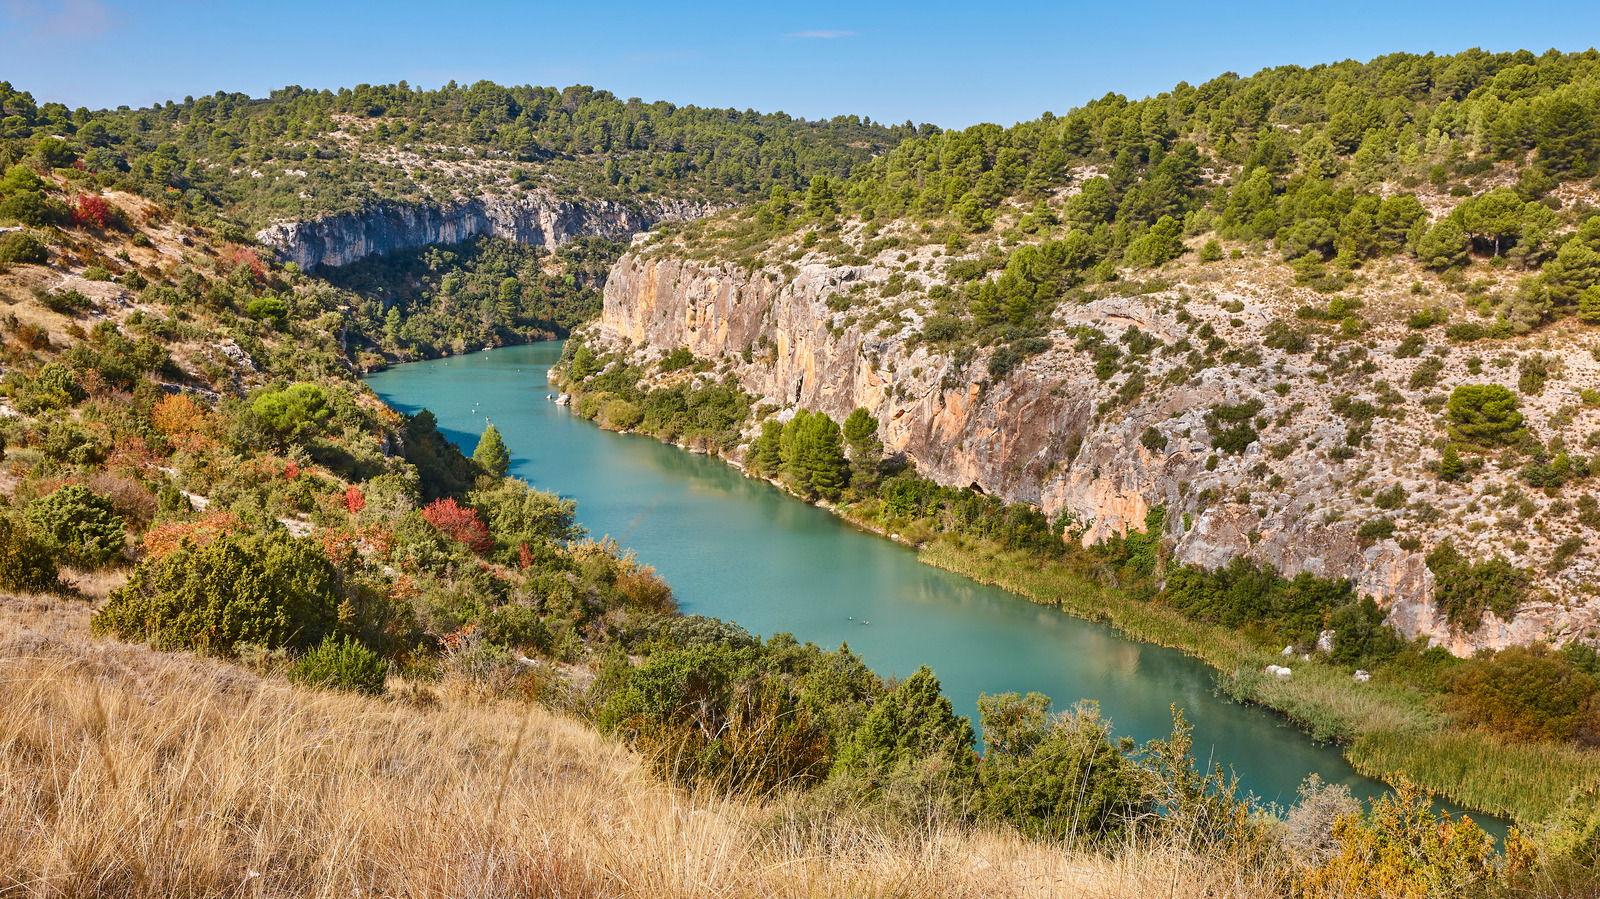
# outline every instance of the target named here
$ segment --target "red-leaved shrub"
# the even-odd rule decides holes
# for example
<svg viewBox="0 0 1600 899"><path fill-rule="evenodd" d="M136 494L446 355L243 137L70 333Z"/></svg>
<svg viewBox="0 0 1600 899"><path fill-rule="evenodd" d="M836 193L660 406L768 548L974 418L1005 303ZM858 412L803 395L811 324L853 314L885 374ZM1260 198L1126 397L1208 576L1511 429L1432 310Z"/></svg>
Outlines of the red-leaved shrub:
<svg viewBox="0 0 1600 899"><path fill-rule="evenodd" d="M89 225L103 229L111 226L116 220L115 210L107 200L97 195L83 194L77 197L71 215L72 224L77 227Z"/></svg>
<svg viewBox="0 0 1600 899"><path fill-rule="evenodd" d="M250 248L232 247L225 252L224 257L226 262L231 266L246 266L258 281L266 281L268 272L265 264Z"/></svg>
<svg viewBox="0 0 1600 899"><path fill-rule="evenodd" d="M423 517L440 532L464 544L475 553L481 554L489 549L492 543L486 527L475 510L459 505L454 499L444 498L431 503L422 510Z"/></svg>

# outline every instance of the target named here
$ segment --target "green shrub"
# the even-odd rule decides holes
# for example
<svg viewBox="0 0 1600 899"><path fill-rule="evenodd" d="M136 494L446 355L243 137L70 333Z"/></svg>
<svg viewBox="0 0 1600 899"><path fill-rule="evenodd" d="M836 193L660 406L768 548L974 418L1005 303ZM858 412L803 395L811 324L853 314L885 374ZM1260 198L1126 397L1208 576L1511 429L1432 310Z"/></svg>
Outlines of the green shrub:
<svg viewBox="0 0 1600 899"><path fill-rule="evenodd" d="M978 804L982 816L1016 824L1027 836L1057 840L1073 837L1097 843L1113 843L1125 836L1130 823L1153 810L1142 786L1142 772L1110 740L1110 727L1093 703L1083 703L1068 713L1050 715L1048 698L1035 692L1024 697L1011 693L980 697L979 706L987 753L981 771Z"/></svg>
<svg viewBox="0 0 1600 899"><path fill-rule="evenodd" d="M1480 624L1483 610L1490 609L1503 619L1508 619L1526 594L1530 584L1528 575L1500 557L1474 564L1464 557L1448 540L1434 548L1426 557L1426 564L1435 576L1435 601L1452 625L1474 632Z"/></svg>
<svg viewBox="0 0 1600 899"><path fill-rule="evenodd" d="M1168 444L1168 437L1153 425L1146 427L1140 438L1140 443L1148 450L1152 452L1162 452Z"/></svg>
<svg viewBox="0 0 1600 899"><path fill-rule="evenodd" d="M635 427L642 421L644 414L637 404L621 399L612 399L602 407L599 416L600 423L604 426L620 430L627 430Z"/></svg>
<svg viewBox="0 0 1600 899"><path fill-rule="evenodd" d="M576 502L553 494L531 488L525 482L504 477L489 489L474 491L469 498L472 505L481 515L500 547L515 556L519 546L526 545L536 548L547 543L570 541L581 537L585 532L576 522Z"/></svg>
<svg viewBox="0 0 1600 899"><path fill-rule="evenodd" d="M509 469L510 455L498 430L492 423L487 425L474 451L473 459L487 471L496 477L504 477Z"/></svg>
<svg viewBox="0 0 1600 899"><path fill-rule="evenodd" d="M1181 239L1182 224L1168 216L1162 216L1147 232L1130 242L1124 253L1124 263L1137 268L1152 267L1178 257L1185 251Z"/></svg>
<svg viewBox="0 0 1600 899"><path fill-rule="evenodd" d="M1519 378L1518 383L1518 391L1526 395L1537 395L1542 392L1547 381L1560 374L1560 361L1536 353L1522 358L1518 361Z"/></svg>
<svg viewBox="0 0 1600 899"><path fill-rule="evenodd" d="M1394 629L1385 623L1386 612L1378 607L1371 596L1364 596L1361 601L1343 606L1333 611L1329 622L1335 636L1331 657L1336 663L1353 667L1374 667L1398 654L1405 645Z"/></svg>
<svg viewBox="0 0 1600 899"><path fill-rule="evenodd" d="M1393 536L1395 532L1395 523L1387 517L1379 517L1365 522L1356 529L1355 536L1361 539L1385 539Z"/></svg>
<svg viewBox="0 0 1600 899"><path fill-rule="evenodd" d="M1373 498L1374 505L1379 509L1388 510L1397 509L1406 502L1407 494L1402 485L1395 483L1391 488L1377 493Z"/></svg>
<svg viewBox="0 0 1600 899"><path fill-rule="evenodd" d="M280 298L271 296L255 298L247 304L245 310L246 315L253 319L266 322L279 331L287 329L289 316L289 306Z"/></svg>
<svg viewBox="0 0 1600 899"><path fill-rule="evenodd" d="M250 410L279 440L287 443L306 439L318 433L332 414L327 390L313 383L299 382L281 390L270 390L259 393L251 401Z"/></svg>
<svg viewBox="0 0 1600 899"><path fill-rule="evenodd" d="M962 320L956 316L944 314L933 314L924 319L922 337L925 341L936 342L954 340L960 337L963 329Z"/></svg>
<svg viewBox="0 0 1600 899"><path fill-rule="evenodd" d="M1206 242L1199 251L1198 258L1201 263L1210 263L1222 260L1224 255L1219 243L1216 239L1211 239Z"/></svg>
<svg viewBox="0 0 1600 899"><path fill-rule="evenodd" d="M1542 645L1507 648L1491 658L1475 659L1463 666L1450 681L1454 709L1469 723L1479 725L1514 741L1563 740L1571 738L1595 710L1592 698L1600 685L1593 676L1574 668L1563 654L1552 653Z"/></svg>
<svg viewBox="0 0 1600 899"><path fill-rule="evenodd" d="M387 663L381 658L359 642L349 637L334 637L330 636L314 649L307 653L290 668L288 675L290 681L303 686L377 695L384 692Z"/></svg>
<svg viewBox="0 0 1600 899"><path fill-rule="evenodd" d="M601 728L627 736L637 750L653 763L658 773L673 780L717 785L729 790L759 793L821 779L828 771L827 739L823 717L814 706L803 704L783 676L763 671L751 664L759 651L753 647L702 644L683 648L661 649L648 654L640 665L610 669L601 676L617 685L597 714Z"/></svg>
<svg viewBox="0 0 1600 899"><path fill-rule="evenodd" d="M93 305L89 297L76 290L67 289L55 292L39 291L37 295L41 303L53 311L65 315L74 315L89 310Z"/></svg>
<svg viewBox="0 0 1600 899"><path fill-rule="evenodd" d="M95 632L130 639L146 639L164 648L194 648L231 656L239 643L252 643L267 647L316 645L337 626L341 598L336 589L336 571L311 540L293 538L281 530L262 536L225 536L198 548L186 542L170 554L141 562L126 586L114 592L92 621Z"/></svg>
<svg viewBox="0 0 1600 899"><path fill-rule="evenodd" d="M27 231L10 233L0 240L0 265L46 264L48 260L48 247L38 235Z"/></svg>
<svg viewBox="0 0 1600 899"><path fill-rule="evenodd" d="M21 592L51 592L59 589L60 583L56 564L47 547L34 538L25 525L0 514L0 589Z"/></svg>
<svg viewBox="0 0 1600 899"><path fill-rule="evenodd" d="M687 346L678 346L660 361L660 368L663 374L692 366L695 362L695 358Z"/></svg>
<svg viewBox="0 0 1600 899"><path fill-rule="evenodd" d="M123 548L125 537L125 522L115 512L111 501L81 486L67 485L30 503L23 512L23 516L41 542L60 558L74 564L92 567L105 564Z"/></svg>
<svg viewBox="0 0 1600 899"><path fill-rule="evenodd" d="M1573 460L1564 453L1558 453L1554 459L1545 459L1542 455L1524 467L1519 473L1523 480L1531 486L1545 488L1556 488L1562 486L1573 476L1574 470Z"/></svg>
<svg viewBox="0 0 1600 899"><path fill-rule="evenodd" d="M1408 389L1418 390L1430 387L1436 384L1444 366L1443 360L1436 356L1432 356L1422 361L1409 377L1407 384Z"/></svg>
<svg viewBox="0 0 1600 899"><path fill-rule="evenodd" d="M1206 413L1204 420L1212 432L1211 443L1212 447L1226 453L1242 454L1249 445L1258 439L1258 435L1251 422L1254 416L1262 410L1264 404L1258 400L1251 400L1238 404L1219 404Z"/></svg>
<svg viewBox="0 0 1600 899"><path fill-rule="evenodd" d="M16 372L6 375L5 389L16 401L17 408L27 414L36 415L42 412L69 408L84 399L86 394L72 369L58 362L50 362L43 366L30 377Z"/></svg>
<svg viewBox="0 0 1600 899"><path fill-rule="evenodd" d="M1440 464L1440 476L1443 481L1455 481L1461 479L1467 472L1467 465L1461 457L1454 444L1448 444L1443 452Z"/></svg>
<svg viewBox="0 0 1600 899"><path fill-rule="evenodd" d="M1518 442L1526 432L1522 425L1524 417L1517 409L1517 398L1506 387L1496 384L1462 385L1455 388L1446 404L1447 417L1451 436L1456 442L1472 447L1483 448L1511 445Z"/></svg>
<svg viewBox="0 0 1600 899"><path fill-rule="evenodd" d="M1420 330L1426 329L1435 325L1442 324L1447 320L1448 314L1445 310L1433 308L1420 310L1411 314L1406 321L1409 328Z"/></svg>
<svg viewBox="0 0 1600 899"><path fill-rule="evenodd" d="M1268 347L1280 349L1291 354L1303 353L1309 349L1309 337L1305 331L1297 328L1284 321L1275 319L1268 324L1264 333L1263 344Z"/></svg>

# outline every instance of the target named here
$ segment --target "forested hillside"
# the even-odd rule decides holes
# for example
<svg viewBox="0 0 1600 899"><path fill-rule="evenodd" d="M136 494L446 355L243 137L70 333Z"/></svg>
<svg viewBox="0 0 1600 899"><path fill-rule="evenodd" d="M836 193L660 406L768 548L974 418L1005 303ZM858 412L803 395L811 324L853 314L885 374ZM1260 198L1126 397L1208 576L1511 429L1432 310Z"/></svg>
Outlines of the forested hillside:
<svg viewBox="0 0 1600 899"><path fill-rule="evenodd" d="M779 184L795 188L819 172L845 177L859 163L918 132L913 125L886 127L850 115L813 123L783 115L626 100L583 85L566 88L504 87L488 82L425 91L400 84L317 91L290 86L261 99L223 92L139 110L70 110L60 103L37 104L27 92L0 82L0 168L25 160L50 169L72 169L79 184L138 193L206 220L215 217L248 232L275 219L297 220L360 209L382 199L441 202L455 196L543 188L564 196L618 199L655 195L736 201ZM24 200L14 202L8 217L39 224L50 212Z"/></svg>
<svg viewBox="0 0 1600 899"><path fill-rule="evenodd" d="M954 839L961 859L939 874L974 895L1078 888L1025 858L992 875L971 858L997 837L1204 894L1491 896L1594 892L1600 728L1595 478L1599 460L1600 54L1468 53L1227 75L1134 102L1112 95L1063 115L957 131L624 101L593 88L381 87L202 97L143 110L73 111L0 84L0 564L8 671L0 812L25 824L0 843L0 887L49 881L93 894L236 893L241 870L288 895L335 869L377 892L628 889L702 853L780 872L871 856L917 878L796 881L802 894L889 892L932 881L919 857ZM446 441L428 412L405 418L380 405L357 376L385 364L576 331L561 368L582 415L724 455L921 549L925 559L1201 655L1233 696L1277 708L1401 790L1363 813L1343 789L1312 782L1280 821L1194 759L1181 714L1170 737L1135 746L1075 697L985 696L980 739L924 668L902 681L879 677L855 655L677 613L671 591L646 564L582 533L572 504L506 477L507 447L489 428L470 457ZM734 208L627 245L581 236L553 250L485 236L307 272L277 260L250 235L269 222L491 194L636 202L680 197ZM536 809L517 755L547 760L575 742L542 719L524 746L532 701L604 731L642 762L626 781L684 788L649 806L563 794ZM717 852L596 860L587 836L550 861L551 832L618 834L614 821L692 822L678 796L719 802ZM1528 825L1495 852L1478 827L1439 816L1413 781ZM325 752L364 823L353 832L323 813L322 774L280 763ZM172 759L219 758L251 788L196 792ZM160 716L198 695L230 714L198 712L177 744ZM285 831L255 828L264 807Z"/></svg>
<svg viewBox="0 0 1600 899"><path fill-rule="evenodd" d="M1365 63L1269 69L1245 79L1230 74L1135 102L1112 94L1061 117L1050 115L1009 128L986 124L909 140L844 179L821 181L803 198L781 191L728 233L718 255L747 261L762 251L762 239L839 213L865 223L868 236L897 219L922 225L897 240L965 245L969 234L1002 234L1007 243L1040 243L1007 270L975 313L980 330L1007 318L1019 322L1078 282L1109 279L1119 264L1149 268L1183 253L1183 237L1206 234L1247 243L1269 241L1301 282L1336 291L1351 272L1373 259L1408 251L1431 270L1459 272L1474 258L1514 271L1554 266L1548 274L1496 299L1500 319L1516 332L1583 309L1581 295L1595 280L1588 242L1572 243L1572 230L1595 211L1583 190L1600 168L1600 54L1467 53L1451 57L1396 55ZM1001 254L950 274L967 281L1008 262ZM1589 318L1600 320L1597 297Z"/></svg>

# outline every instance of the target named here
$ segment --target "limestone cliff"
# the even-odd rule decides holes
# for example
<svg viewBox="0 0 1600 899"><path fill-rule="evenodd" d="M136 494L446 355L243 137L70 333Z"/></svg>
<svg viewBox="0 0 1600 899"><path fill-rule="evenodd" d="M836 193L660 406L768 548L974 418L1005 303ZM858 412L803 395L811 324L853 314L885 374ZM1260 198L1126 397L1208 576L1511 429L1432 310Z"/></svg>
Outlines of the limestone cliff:
<svg viewBox="0 0 1600 899"><path fill-rule="evenodd" d="M1346 445L1346 423L1329 409L1333 392L1305 357L1249 344L1258 357L1240 364L1181 367L1179 354L1150 353L1140 364L1143 388L1131 401L1115 402L1119 386L1095 375L1094 361L1071 344L1083 325L1098 329L1113 344L1131 325L1172 347L1206 323L1238 344L1260 336L1278 301L1245 285L1192 298L1181 284L1150 295L1104 297L1058 311L1050 348L999 378L989 377L989 350L959 352L917 339L931 303L902 297L874 308L869 296L895 270L912 291L936 284L937 249L925 247L911 257L850 266L808 255L799 265L750 270L635 250L618 262L606 284L603 315L588 338L644 363L679 346L728 366L746 390L781 409L802 406L841 419L859 405L877 415L887 450L909 456L920 473L946 485L965 486L1076 519L1087 542L1142 526L1150 507L1162 504L1179 560L1214 567L1242 554L1284 572L1348 578L1390 610L1390 621L1407 637L1423 635L1459 654L1547 637L1593 636L1600 613L1580 584L1592 574L1584 567L1541 584L1546 590L1507 622L1486 611L1482 625L1470 634L1452 630L1433 602L1434 580L1420 549L1406 550L1394 539L1359 539L1353 535L1373 491L1357 485L1402 483L1416 503L1393 514L1407 531L1437 540L1474 493L1443 485L1420 465L1436 429L1426 410L1377 420L1361 460L1326 451ZM1204 414L1216 404L1259 401L1262 438L1237 455L1216 454ZM1455 534L1470 553L1478 531Z"/></svg>
<svg viewBox="0 0 1600 899"><path fill-rule="evenodd" d="M621 239L665 221L691 220L712 213L719 207L701 202L657 200L634 206L603 200L568 202L542 192L510 196L490 195L437 205L382 203L361 212L322 217L311 221L278 223L257 232L257 239L273 249L279 260L295 262L303 271L320 265L341 266L373 254L437 244L453 244L482 234L553 249L579 236Z"/></svg>

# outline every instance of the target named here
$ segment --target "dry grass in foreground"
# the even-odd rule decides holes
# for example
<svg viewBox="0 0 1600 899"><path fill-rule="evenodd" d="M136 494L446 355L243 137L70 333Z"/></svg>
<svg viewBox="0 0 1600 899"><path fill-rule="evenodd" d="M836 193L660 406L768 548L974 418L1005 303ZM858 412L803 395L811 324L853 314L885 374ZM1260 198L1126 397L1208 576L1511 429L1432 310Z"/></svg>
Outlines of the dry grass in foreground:
<svg viewBox="0 0 1600 899"><path fill-rule="evenodd" d="M580 723L537 707L500 702L379 700L297 689L222 662L89 638L82 603L0 597L0 784L0 896L239 896L576 897L841 896L1265 896L1277 891L1227 864L1160 847L1132 847L1111 857L1083 854L1001 833L933 829L933 837L891 836L858 822L835 821L803 835L775 826L776 808L677 791L653 779L630 752Z"/></svg>

